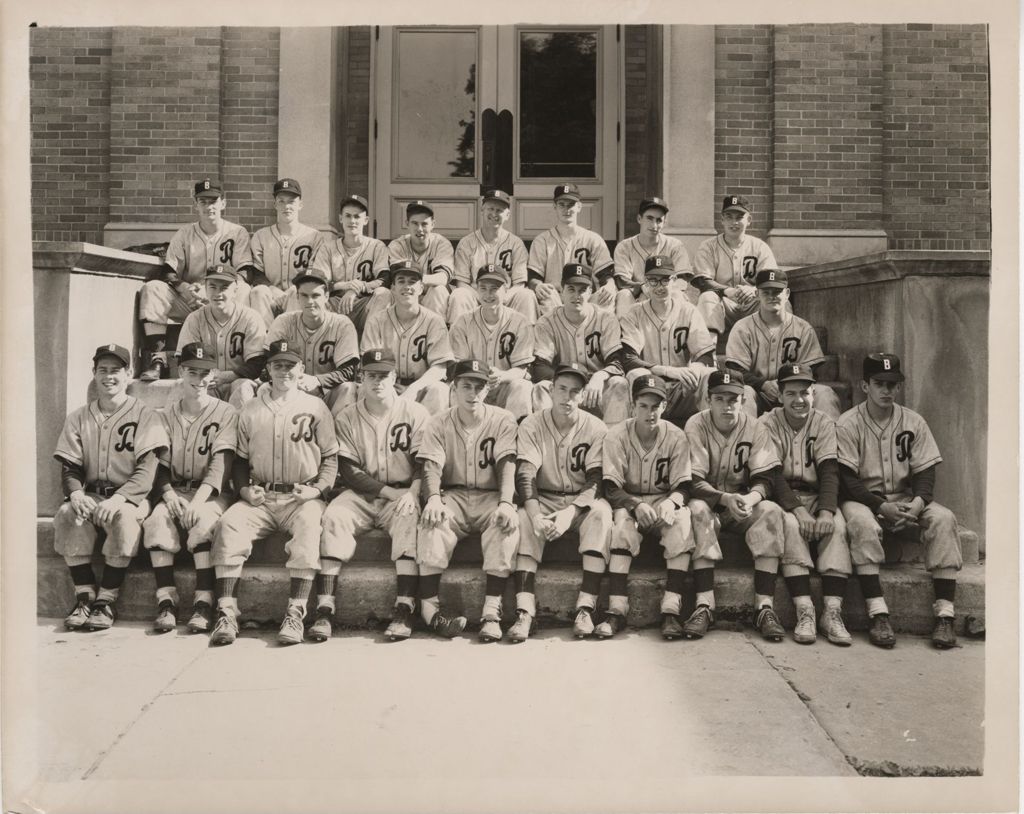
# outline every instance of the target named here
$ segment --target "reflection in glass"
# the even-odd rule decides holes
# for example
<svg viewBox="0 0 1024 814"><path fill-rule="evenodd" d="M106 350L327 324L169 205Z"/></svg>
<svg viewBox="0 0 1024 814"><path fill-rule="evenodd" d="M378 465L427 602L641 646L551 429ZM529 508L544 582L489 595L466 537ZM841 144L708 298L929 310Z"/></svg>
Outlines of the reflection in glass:
<svg viewBox="0 0 1024 814"><path fill-rule="evenodd" d="M553 32L522 32L520 36L520 79L519 138L520 178L596 178L597 128L597 32Z"/></svg>
<svg viewBox="0 0 1024 814"><path fill-rule="evenodd" d="M394 139L397 146L397 179L425 180L475 176L475 137L477 35L475 31L419 31L399 31L396 50Z"/></svg>

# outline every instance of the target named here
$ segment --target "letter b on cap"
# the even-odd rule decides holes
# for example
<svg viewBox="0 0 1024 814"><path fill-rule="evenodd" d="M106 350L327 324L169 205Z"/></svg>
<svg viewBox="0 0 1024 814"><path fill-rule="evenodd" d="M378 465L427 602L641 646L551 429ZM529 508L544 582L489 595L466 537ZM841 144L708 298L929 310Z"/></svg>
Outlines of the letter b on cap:
<svg viewBox="0 0 1024 814"><path fill-rule="evenodd" d="M891 360L887 358L883 358L883 366L885 370L891 370Z"/></svg>

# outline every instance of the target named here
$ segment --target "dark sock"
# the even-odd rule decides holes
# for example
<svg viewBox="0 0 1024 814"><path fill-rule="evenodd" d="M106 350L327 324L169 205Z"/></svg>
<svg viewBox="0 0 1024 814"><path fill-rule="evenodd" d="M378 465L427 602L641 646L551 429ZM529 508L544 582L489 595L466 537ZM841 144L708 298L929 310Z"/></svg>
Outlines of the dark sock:
<svg viewBox="0 0 1024 814"><path fill-rule="evenodd" d="M755 570L754 575L754 590L756 595L761 595L774 596L776 578L776 574L774 573Z"/></svg>
<svg viewBox="0 0 1024 814"><path fill-rule="evenodd" d="M85 563L74 566L69 566L69 569L73 584L77 586L96 586L96 581L95 574L91 563Z"/></svg>
<svg viewBox="0 0 1024 814"><path fill-rule="evenodd" d="M694 588L696 593L706 592L714 590L714 568L700 568L693 571Z"/></svg>
<svg viewBox="0 0 1024 814"><path fill-rule="evenodd" d="M844 597L846 592L847 578L843 576L827 575L821 576L822 591L824 596Z"/></svg>
<svg viewBox="0 0 1024 814"><path fill-rule="evenodd" d="M878 574L858 574L858 579L864 599L884 596L883 595Z"/></svg>
<svg viewBox="0 0 1024 814"><path fill-rule="evenodd" d="M485 592L487 596L503 597L508 579L508 576L499 576L487 573L486 576L486 583Z"/></svg>
<svg viewBox="0 0 1024 814"><path fill-rule="evenodd" d="M127 569L126 567L114 567L106 564L104 567L102 579L100 587L104 589L116 590L120 588L124 581Z"/></svg>
<svg viewBox="0 0 1024 814"><path fill-rule="evenodd" d="M144 339L144 350L151 352L160 352L165 350L166 346L166 334L156 334L146 335Z"/></svg>
<svg viewBox="0 0 1024 814"><path fill-rule="evenodd" d="M174 568L172 564L167 566L160 566L153 569L157 588L174 588Z"/></svg>
<svg viewBox="0 0 1024 814"><path fill-rule="evenodd" d="M213 591L215 586L215 571L211 566L210 568L196 569L196 591Z"/></svg>
<svg viewBox="0 0 1024 814"><path fill-rule="evenodd" d="M423 599L427 599L439 596L439 590L441 578L441 574L435 574L431 575L419 575L418 598Z"/></svg>
<svg viewBox="0 0 1024 814"><path fill-rule="evenodd" d="M665 590L668 592L682 594L685 586L685 572L678 569L667 569L667 573Z"/></svg>
<svg viewBox="0 0 1024 814"><path fill-rule="evenodd" d="M225 577L223 578L216 578L215 582L216 586L216 596L219 598L238 598L239 578L235 577Z"/></svg>
<svg viewBox="0 0 1024 814"><path fill-rule="evenodd" d="M799 574L801 575L786 576L784 580L789 590L791 597L810 596L810 578L808 574Z"/></svg>
<svg viewBox="0 0 1024 814"><path fill-rule="evenodd" d="M295 600L300 600L304 602L307 600L313 583L312 579L296 577L290 578L290 591L289 598Z"/></svg>
<svg viewBox="0 0 1024 814"><path fill-rule="evenodd" d="M337 575L331 574L318 573L316 580L317 589L316 592L318 596L323 595L328 595L333 596L336 589L337 579Z"/></svg>
<svg viewBox="0 0 1024 814"><path fill-rule="evenodd" d="M945 600L950 602L954 602L956 583L956 579L944 579L934 578L933 583L934 594L936 600Z"/></svg>
<svg viewBox="0 0 1024 814"><path fill-rule="evenodd" d="M535 581L536 573L531 571L515 571L514 578L515 591L518 593L535 593Z"/></svg>

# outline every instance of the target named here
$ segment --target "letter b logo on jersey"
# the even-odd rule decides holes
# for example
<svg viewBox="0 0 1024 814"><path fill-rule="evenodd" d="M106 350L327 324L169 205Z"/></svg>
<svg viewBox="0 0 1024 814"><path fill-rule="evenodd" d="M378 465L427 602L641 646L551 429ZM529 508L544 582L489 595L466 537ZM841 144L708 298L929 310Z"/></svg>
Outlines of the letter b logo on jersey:
<svg viewBox="0 0 1024 814"><path fill-rule="evenodd" d="M745 281L750 284L754 284L757 270L757 256L744 256L742 263L743 270L742 275Z"/></svg>
<svg viewBox="0 0 1024 814"><path fill-rule="evenodd" d="M294 253L295 255L294 268L299 269L307 269L312 255L312 247L307 245L303 245L295 248Z"/></svg>
<svg viewBox="0 0 1024 814"><path fill-rule="evenodd" d="M590 253L588 249L582 247L575 250L574 249L573 256L577 264L589 266L591 264L590 257Z"/></svg>
<svg viewBox="0 0 1024 814"><path fill-rule="evenodd" d="M329 365L332 360L336 344L335 341L325 341L320 344L317 359L318 363L322 365Z"/></svg>
<svg viewBox="0 0 1024 814"><path fill-rule="evenodd" d="M814 458L813 453L814 445L817 439L817 436L809 436L805 439L804 446L804 467L810 467L814 465Z"/></svg>
<svg viewBox="0 0 1024 814"><path fill-rule="evenodd" d="M372 265L372 260L364 260L357 265L357 275L363 282L373 282Z"/></svg>
<svg viewBox="0 0 1024 814"><path fill-rule="evenodd" d="M500 335L498 342L498 360L510 359L515 348L517 339L515 334L511 332L505 332Z"/></svg>
<svg viewBox="0 0 1024 814"><path fill-rule="evenodd" d="M512 262L512 252L509 248L498 253L498 263L504 271L511 273L513 267Z"/></svg>
<svg viewBox="0 0 1024 814"><path fill-rule="evenodd" d="M570 467L570 472L585 472L586 464L586 457L591 446L590 444L582 443L572 448L570 455L571 460Z"/></svg>
<svg viewBox="0 0 1024 814"><path fill-rule="evenodd" d="M203 442L196 450L197 455L204 456L209 454L212 449L212 443L220 427L219 423L215 422L211 422L203 427L201 433L203 438Z"/></svg>
<svg viewBox="0 0 1024 814"><path fill-rule="evenodd" d="M678 327L673 330L673 349L676 354L682 354L686 348L687 340L688 342L689 326L684 327Z"/></svg>
<svg viewBox="0 0 1024 814"><path fill-rule="evenodd" d="M793 363L797 362L800 343L799 337L788 337L783 339L783 351L781 360L782 364Z"/></svg>
<svg viewBox="0 0 1024 814"><path fill-rule="evenodd" d="M411 448L412 429L410 424L406 423L400 423L392 427L389 434L391 438L389 447L392 452L402 451L403 452L409 452Z"/></svg>
<svg viewBox="0 0 1024 814"><path fill-rule="evenodd" d="M119 438L118 442L114 445L113 450L116 452L126 451L131 452L135 451L134 443L138 424L137 422L129 422L118 427L116 431Z"/></svg>
<svg viewBox="0 0 1024 814"><path fill-rule="evenodd" d="M314 437L314 431L313 427L314 421L314 416L309 413L301 413L292 417L292 423L298 427L291 435L290 438L293 442L303 441L308 442L312 441Z"/></svg>
<svg viewBox="0 0 1024 814"><path fill-rule="evenodd" d="M905 462L911 460L912 456L912 445L916 435L911 431L904 431L897 434L895 438L895 442L897 449L896 461Z"/></svg>
<svg viewBox="0 0 1024 814"><path fill-rule="evenodd" d="M228 239L219 244L219 247L221 251L220 262L227 264L231 264L233 259L233 251L235 243L234 239Z"/></svg>
<svg viewBox="0 0 1024 814"><path fill-rule="evenodd" d="M244 344L245 334L241 332L235 332L230 335L228 345L229 357L233 359L242 357L244 352Z"/></svg>
<svg viewBox="0 0 1024 814"><path fill-rule="evenodd" d="M667 489L670 485L669 482L670 458L658 458L655 463L655 487Z"/></svg>
<svg viewBox="0 0 1024 814"><path fill-rule="evenodd" d="M414 350L409 360L414 363L422 361L426 359L427 345L427 339L426 335L420 335L413 338L412 344Z"/></svg>
<svg viewBox="0 0 1024 814"><path fill-rule="evenodd" d="M601 344L601 331L596 331L587 335L584 341L585 351L588 358L594 358L600 356Z"/></svg>
<svg viewBox="0 0 1024 814"><path fill-rule="evenodd" d="M478 461L478 467L482 470L495 466L494 451L496 443L496 439L492 437L488 437L481 440L479 444L480 457Z"/></svg>
<svg viewBox="0 0 1024 814"><path fill-rule="evenodd" d="M738 474L743 472L748 466L749 458L752 448L752 442L738 442L735 448L733 472Z"/></svg>

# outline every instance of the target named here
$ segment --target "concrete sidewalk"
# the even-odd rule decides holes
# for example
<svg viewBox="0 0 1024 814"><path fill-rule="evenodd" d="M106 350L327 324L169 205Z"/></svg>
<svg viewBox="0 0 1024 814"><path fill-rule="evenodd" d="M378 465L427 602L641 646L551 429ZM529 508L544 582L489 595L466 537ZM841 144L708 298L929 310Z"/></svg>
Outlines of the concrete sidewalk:
<svg viewBox="0 0 1024 814"><path fill-rule="evenodd" d="M141 623L122 623L102 633L66 633L59 620L42 619L37 628L41 710L38 741L41 780L71 784L84 808L91 789L110 781L265 781L327 782L346 793L335 802L339 810L366 810L359 793L388 788L384 809L421 810L439 803L422 799L419 789L440 782L460 789L459 806L488 811L500 804L514 810L536 809L550 783L594 789L595 798L574 800L581 810L613 805L615 784L654 790L688 777L757 776L847 777L862 774L978 774L983 766L984 643L964 640L954 651L936 652L925 638L902 636L892 652L874 648L858 633L853 647L764 643L753 631L713 630L702 642L663 642L655 629L630 630L611 641L575 641L567 628L543 630L524 645L480 645L468 634L451 642L418 634L404 643L384 643L377 632L345 631L326 643L278 647L273 632L247 631L229 648L210 648L206 637L179 632L155 636ZM35 789L34 805L46 810L46 787Z"/></svg>

